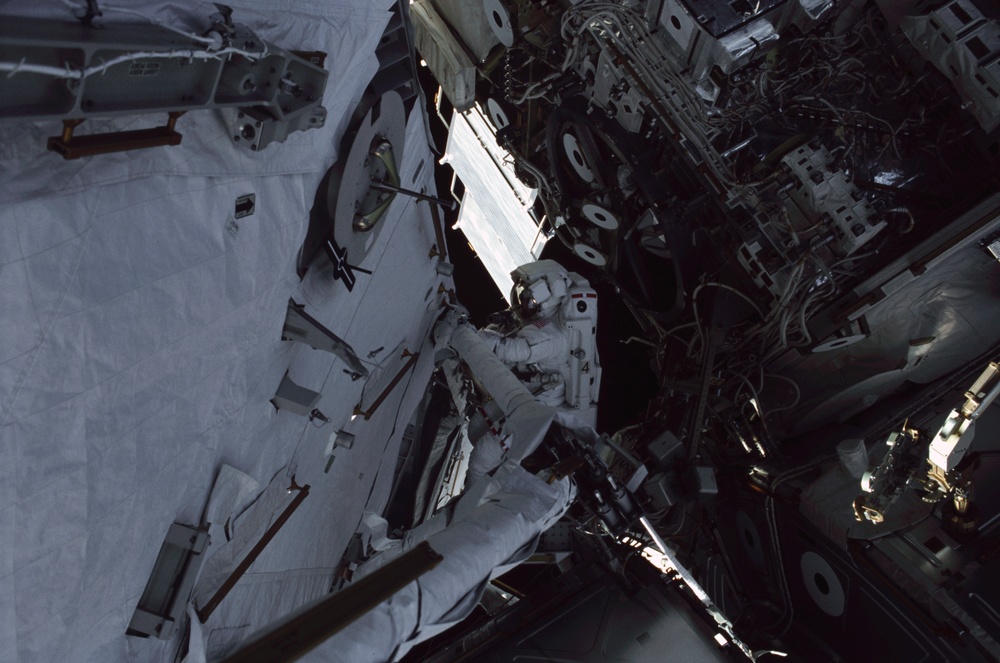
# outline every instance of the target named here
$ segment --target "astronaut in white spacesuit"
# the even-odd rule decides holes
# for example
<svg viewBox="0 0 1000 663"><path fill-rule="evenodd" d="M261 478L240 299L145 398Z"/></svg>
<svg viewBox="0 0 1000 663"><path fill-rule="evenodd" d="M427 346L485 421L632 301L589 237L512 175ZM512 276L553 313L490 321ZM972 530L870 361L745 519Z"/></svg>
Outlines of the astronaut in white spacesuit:
<svg viewBox="0 0 1000 663"><path fill-rule="evenodd" d="M592 426L595 422L598 380L600 368L596 351L596 294L582 276L568 271L553 260L541 260L520 266L511 275L514 282L510 297L511 311L521 326L511 333L503 334L489 328L480 330L480 336L501 360L505 362L526 385L539 401L559 409L570 410Z"/></svg>
<svg viewBox="0 0 1000 663"><path fill-rule="evenodd" d="M514 282L510 297L511 310L519 326L507 334L488 328L478 331L481 339L511 370L540 402L575 415L584 423L592 427L596 424L596 409L600 384L601 371L596 345L597 296L587 280L551 260L541 260L520 266L510 274ZM509 446L508 433L504 430L501 411L487 403L470 418L469 437L475 445L467 476L466 485L498 466L503 460Z"/></svg>

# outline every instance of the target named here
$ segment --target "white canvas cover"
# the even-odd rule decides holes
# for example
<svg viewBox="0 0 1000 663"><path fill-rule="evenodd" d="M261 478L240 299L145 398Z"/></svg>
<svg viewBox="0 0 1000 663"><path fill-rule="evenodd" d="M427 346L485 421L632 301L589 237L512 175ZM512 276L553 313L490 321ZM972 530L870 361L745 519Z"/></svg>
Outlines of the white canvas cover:
<svg viewBox="0 0 1000 663"><path fill-rule="evenodd" d="M449 510L440 512L358 570L355 579L360 579L425 540L444 558L438 565L348 626L302 659L311 663L372 663L400 659L414 645L432 637L465 618L478 603L487 583L528 558L534 550L539 536L564 514L575 495L575 486L566 478L548 484L544 477L531 475L514 461L508 461L491 476L485 477L460 497L453 513Z"/></svg>
<svg viewBox="0 0 1000 663"><path fill-rule="evenodd" d="M366 509L380 512L388 499L400 438L430 376L432 352L426 352L370 421L350 419L365 381L354 382L334 355L279 340L290 296L354 348L372 370L387 357L377 347L419 350L437 313L439 276L427 254L435 239L427 206L402 198L392 206L371 252L353 293L312 271L301 284L294 269L317 186L335 158L350 115L379 65L373 52L389 19L390 0L278 1L236 0L233 17L284 48L326 51L330 80L322 103L330 111L324 129L296 133L256 154L234 144L220 111L189 112L178 123L182 145L68 161L45 149L46 138L60 133L59 122L0 124L0 649L5 660L27 663L58 661L173 661L178 642L124 636L171 521L199 524L222 466L240 471L257 493L230 497L236 513L280 472L310 486L312 492L200 631L209 661L233 649L243 637L329 590L334 568ZM145 16L195 31L207 28L212 3L121 1L102 3L107 21L136 21ZM401 171L404 187L432 187L431 155L418 112L409 121ZM296 383L323 394L318 406L332 421L324 425L274 408L269 402L286 371ZM0 2L0 15L69 17L63 3ZM152 126L163 121L158 115L87 121L77 133ZM338 449L329 473L324 473L328 436L340 428L357 436L352 450ZM234 200L252 192L257 199L254 215L234 220ZM140 15L113 12L116 4ZM217 504L211 517L228 517Z"/></svg>

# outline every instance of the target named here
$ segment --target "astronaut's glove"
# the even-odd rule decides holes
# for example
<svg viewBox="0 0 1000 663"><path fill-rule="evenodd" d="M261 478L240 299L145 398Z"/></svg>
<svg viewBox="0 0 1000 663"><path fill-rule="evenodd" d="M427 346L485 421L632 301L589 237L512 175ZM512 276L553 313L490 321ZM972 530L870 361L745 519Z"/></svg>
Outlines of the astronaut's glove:
<svg viewBox="0 0 1000 663"><path fill-rule="evenodd" d="M470 315L466 307L457 301L453 303L445 299L444 304L448 309L448 310L461 316L465 322L469 320Z"/></svg>
<svg viewBox="0 0 1000 663"><path fill-rule="evenodd" d="M448 345L454 332L460 325L467 324L468 320L468 312L462 305L456 305L448 309L439 319L436 323L432 331L432 339L433 343L436 348L444 348Z"/></svg>

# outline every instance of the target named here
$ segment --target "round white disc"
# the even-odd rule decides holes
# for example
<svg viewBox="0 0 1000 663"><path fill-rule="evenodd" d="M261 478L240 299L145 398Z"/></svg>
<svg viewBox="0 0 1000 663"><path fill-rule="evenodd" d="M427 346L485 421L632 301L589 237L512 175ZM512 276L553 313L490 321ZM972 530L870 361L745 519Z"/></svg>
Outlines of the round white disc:
<svg viewBox="0 0 1000 663"><path fill-rule="evenodd" d="M568 132L563 135L562 141L565 154L569 163L578 176L584 181L589 183L594 181L594 173L584 156L582 149L578 140L573 134Z"/></svg>
<svg viewBox="0 0 1000 663"><path fill-rule="evenodd" d="M487 101L487 111L491 121L498 132L510 125L510 120L498 102L492 98L488 98Z"/></svg>
<svg viewBox="0 0 1000 663"><path fill-rule="evenodd" d="M763 545L758 531L752 520L746 513L739 511L736 515L736 522L739 538L745 550L755 565L762 568L765 566L765 559Z"/></svg>
<svg viewBox="0 0 1000 663"><path fill-rule="evenodd" d="M512 21L508 10L504 3L500 0L483 0L483 6L488 24L497 38L504 46L509 47L513 45L514 37Z"/></svg>
<svg viewBox="0 0 1000 663"><path fill-rule="evenodd" d="M614 214L600 206L595 204L585 204L582 209L582 215L589 221L600 228L612 231L617 229L619 225L619 221Z"/></svg>
<svg viewBox="0 0 1000 663"><path fill-rule="evenodd" d="M380 222L367 232L357 232L353 226L356 210L354 203L364 198L371 187L369 163L371 147L377 136L390 142L398 168L402 167L401 161L405 145L406 112L403 101L398 92L388 91L373 104L359 124L347 154L339 156L335 168L339 175L330 179L328 194L328 213L333 221L334 236L338 245L348 250L350 265L360 265L385 224ZM375 113L375 103L380 110Z"/></svg>
<svg viewBox="0 0 1000 663"><path fill-rule="evenodd" d="M582 243L578 243L573 246L574 253L589 263L599 267L604 267L607 263L607 259L605 255L597 251L588 245Z"/></svg>
<svg viewBox="0 0 1000 663"><path fill-rule="evenodd" d="M812 350L813 353L825 352L850 346L868 337L863 334L857 334L833 339L815 346Z"/></svg>
<svg viewBox="0 0 1000 663"><path fill-rule="evenodd" d="M842 615L845 608L846 598L843 586L831 565L819 555L811 551L805 553L802 557L800 565L804 583L811 598L822 611L831 616L838 617Z"/></svg>

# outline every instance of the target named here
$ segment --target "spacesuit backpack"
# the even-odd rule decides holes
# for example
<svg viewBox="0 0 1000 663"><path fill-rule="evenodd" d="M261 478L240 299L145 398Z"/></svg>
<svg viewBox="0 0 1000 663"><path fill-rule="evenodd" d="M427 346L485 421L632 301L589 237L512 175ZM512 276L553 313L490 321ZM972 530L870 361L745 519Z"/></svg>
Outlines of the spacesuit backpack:
<svg viewBox="0 0 1000 663"><path fill-rule="evenodd" d="M597 294L586 279L574 272L569 272L568 276L571 282L567 297L563 303L560 313L560 318L568 333L570 349L569 364L569 378L566 385L566 401L570 407L583 409L596 408L600 388L601 372L596 341L597 315Z"/></svg>

